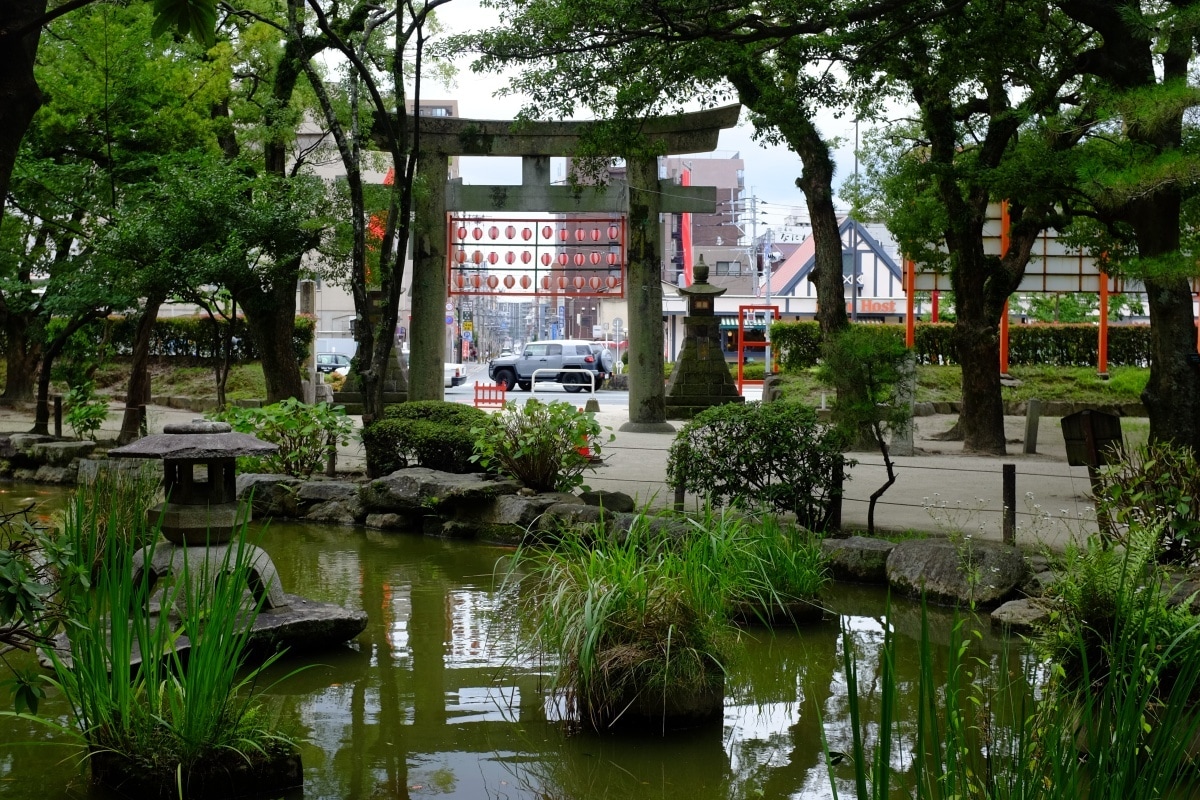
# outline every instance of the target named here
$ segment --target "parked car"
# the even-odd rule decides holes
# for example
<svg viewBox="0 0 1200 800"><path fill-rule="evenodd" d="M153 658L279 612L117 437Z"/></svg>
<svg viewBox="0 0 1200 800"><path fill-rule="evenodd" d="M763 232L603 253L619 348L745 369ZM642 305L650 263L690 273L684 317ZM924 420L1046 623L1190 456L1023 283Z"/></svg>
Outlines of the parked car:
<svg viewBox="0 0 1200 800"><path fill-rule="evenodd" d="M444 363L443 369L444 371L444 386L448 388L462 385L465 381L465 376L462 364L448 363Z"/></svg>
<svg viewBox="0 0 1200 800"><path fill-rule="evenodd" d="M317 356L317 364L316 368L318 373L332 373L344 368L348 369L351 362L351 356L343 353L319 353Z"/></svg>
<svg viewBox="0 0 1200 800"><path fill-rule="evenodd" d="M602 355L593 350L590 342L579 340L546 340L527 344L519 355L498 357L490 361L488 367L489 377L498 384L504 384L510 389L530 390L534 380L561 383L567 391L577 392L586 388L599 387L611 372L611 361L606 368Z"/></svg>

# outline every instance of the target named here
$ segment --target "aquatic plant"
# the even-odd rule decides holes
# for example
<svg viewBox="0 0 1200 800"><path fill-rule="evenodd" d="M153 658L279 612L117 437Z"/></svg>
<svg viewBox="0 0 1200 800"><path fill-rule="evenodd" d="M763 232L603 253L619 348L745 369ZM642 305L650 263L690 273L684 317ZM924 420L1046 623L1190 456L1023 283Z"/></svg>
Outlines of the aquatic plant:
<svg viewBox="0 0 1200 800"><path fill-rule="evenodd" d="M85 568L61 588L67 609L66 634L68 649L45 649L55 668L51 684L65 695L71 709L69 727L47 722L77 737L86 748L95 779L110 786L125 784L156 797L202 790L230 777L244 786L266 772L292 786L299 780L297 746L254 699L255 680L281 654L274 654L256 666L247 665L249 633L261 604L246 591L249 556L243 537L203 559L189 558L178 581L158 586L151 569L140 569L130 542L151 541L141 554L152 560L156 537L143 512L125 518L112 497L100 496L94 488L76 493L62 519L65 546ZM110 533L128 524L128 539ZM181 652L185 636L190 647Z"/></svg>
<svg viewBox="0 0 1200 800"><path fill-rule="evenodd" d="M534 491L569 491L582 485L584 471L595 467L593 459L602 453L601 427L594 417L566 402L556 401L546 404L531 398L522 407L511 402L481 425L472 429L475 440L475 455L471 458L484 468L516 479Z"/></svg>

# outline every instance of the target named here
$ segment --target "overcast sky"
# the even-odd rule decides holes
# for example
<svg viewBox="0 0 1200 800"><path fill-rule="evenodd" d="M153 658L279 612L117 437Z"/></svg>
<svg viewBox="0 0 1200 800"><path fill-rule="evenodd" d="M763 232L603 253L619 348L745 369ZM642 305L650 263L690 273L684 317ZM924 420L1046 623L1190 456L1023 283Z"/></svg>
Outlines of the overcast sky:
<svg viewBox="0 0 1200 800"><path fill-rule="evenodd" d="M764 215L759 219L771 225L780 225L785 216L799 213L807 217L803 196L794 183L802 170L798 157L787 148L763 146L753 141L751 125L742 121L737 128L722 131L715 157L731 157L736 153L745 161L745 193L758 197ZM506 83L500 76L480 76L470 72L468 59L461 63L456 87L444 88L435 84L426 84L421 91L425 99L454 99L458 101L460 117L481 119L504 119L512 117L516 102L513 98L495 98L494 93ZM519 159L462 159L462 175L465 182L475 184L520 183ZM837 171L834 181L834 191L853 172L854 124L849 118L838 121L831 112L818 117L818 127L827 138L840 137L842 142L835 156ZM478 28L495 18L490 11L480 8L475 0L456 0L439 9L439 19L450 32L463 32Z"/></svg>

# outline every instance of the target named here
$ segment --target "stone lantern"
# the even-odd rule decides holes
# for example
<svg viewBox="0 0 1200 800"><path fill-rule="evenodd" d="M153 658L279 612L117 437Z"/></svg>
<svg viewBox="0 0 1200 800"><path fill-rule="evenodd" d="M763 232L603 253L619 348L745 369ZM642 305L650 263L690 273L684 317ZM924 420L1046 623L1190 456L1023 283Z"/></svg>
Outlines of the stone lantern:
<svg viewBox="0 0 1200 800"><path fill-rule="evenodd" d="M238 504L236 494L236 458L240 456L259 456L275 452L279 447L248 434L234 433L227 423L199 419L188 423L166 425L163 434L146 436L128 445L109 451L110 456L136 458L156 458L164 460L164 487L167 499L146 511L151 525L161 521L161 532L170 543L185 546L221 545L232 537L238 521Z"/></svg>
<svg viewBox="0 0 1200 800"><path fill-rule="evenodd" d="M695 281L691 286L678 288L678 293L686 299L689 314L684 318L685 340L666 389L665 406L667 418L686 419L711 406L744 401L730 372L720 345L719 319L715 314L715 299L727 291L708 283L709 269L702 257L694 270Z"/></svg>

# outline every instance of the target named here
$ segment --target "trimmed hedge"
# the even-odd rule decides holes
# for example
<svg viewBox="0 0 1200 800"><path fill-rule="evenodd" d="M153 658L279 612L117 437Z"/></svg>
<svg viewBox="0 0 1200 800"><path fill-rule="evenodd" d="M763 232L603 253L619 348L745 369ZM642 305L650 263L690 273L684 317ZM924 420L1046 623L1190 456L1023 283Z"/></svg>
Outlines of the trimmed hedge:
<svg viewBox="0 0 1200 800"><path fill-rule="evenodd" d="M209 361L222 357L222 340L230 323L220 319L216 325L206 316L158 318L151 335L150 351L151 357L169 357ZM111 352L119 356L129 356L132 352L136 323L132 318L113 316L104 321L103 326L92 326L88 333L97 346L107 338ZM259 360L259 355L244 318L239 317L233 323L233 361L239 363ZM298 364L307 358L315 333L315 319L307 316L296 316L294 325L293 344Z"/></svg>
<svg viewBox="0 0 1200 800"><path fill-rule="evenodd" d="M1098 362L1098 326L1091 324L1035 324L1010 325L1009 332L1009 363L1015 365L1093 366ZM797 372L816 365L820 354L820 330L817 322L775 323L771 327L771 338L784 371ZM1150 361L1150 327L1143 325L1119 325L1108 328L1108 365L1148 367ZM914 353L918 364L945 365L958 363L953 338L954 325L950 323L918 323L914 331ZM901 341L905 340L905 325L889 324L877 326L889 330Z"/></svg>
<svg viewBox="0 0 1200 800"><path fill-rule="evenodd" d="M446 472L465 473L481 471L481 467L470 461L476 444L470 429L482 426L489 417L488 411L453 402L432 401L412 401L386 407L382 419L364 428L362 438L366 453L368 474L372 476L384 475L409 466L421 466Z"/></svg>

